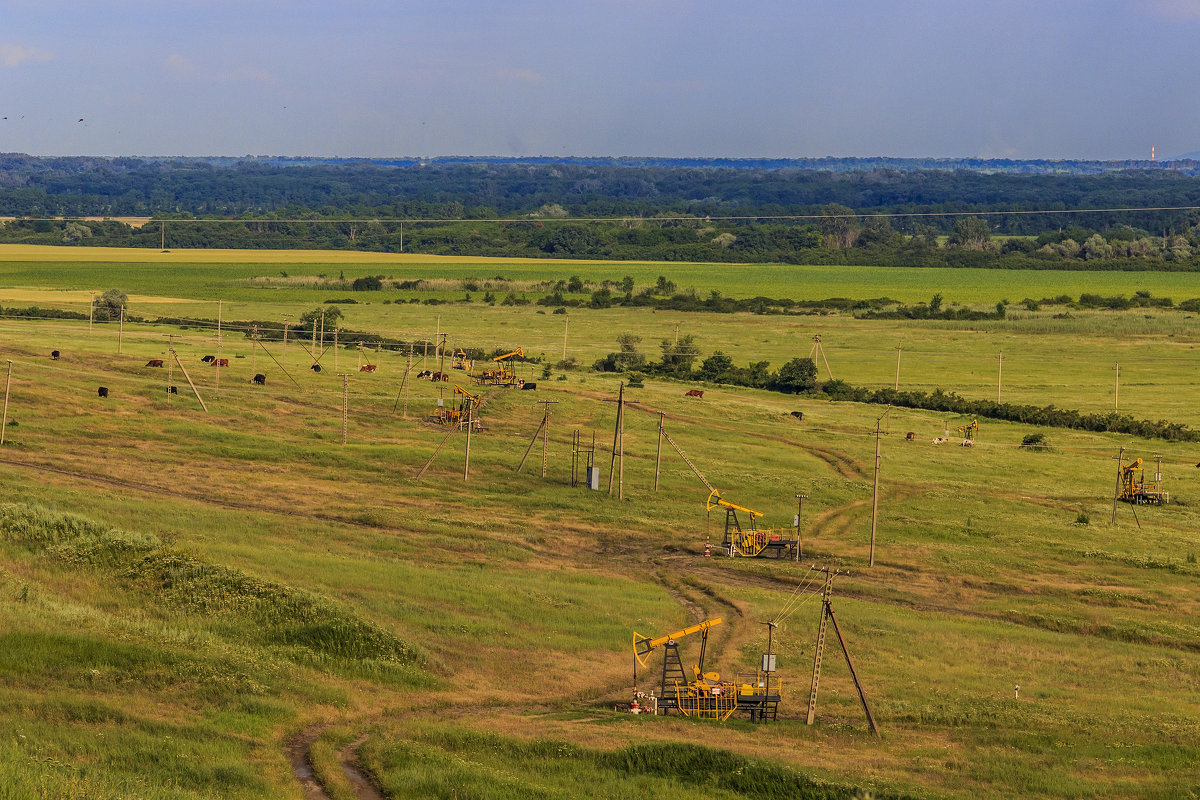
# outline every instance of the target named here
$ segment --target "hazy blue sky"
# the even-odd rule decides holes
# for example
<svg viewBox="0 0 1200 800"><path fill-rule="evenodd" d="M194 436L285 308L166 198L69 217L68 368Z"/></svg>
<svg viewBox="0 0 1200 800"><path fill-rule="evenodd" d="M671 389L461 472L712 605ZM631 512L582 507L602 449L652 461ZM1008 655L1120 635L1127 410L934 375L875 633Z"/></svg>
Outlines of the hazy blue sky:
<svg viewBox="0 0 1200 800"><path fill-rule="evenodd" d="M403 156L407 155L914 156L1145 158L1154 144L1160 157L1200 149L1200 0L778 0L723 2L708 0L434 0L419 2L236 0L0 0L0 117L0 152L58 154Z"/></svg>

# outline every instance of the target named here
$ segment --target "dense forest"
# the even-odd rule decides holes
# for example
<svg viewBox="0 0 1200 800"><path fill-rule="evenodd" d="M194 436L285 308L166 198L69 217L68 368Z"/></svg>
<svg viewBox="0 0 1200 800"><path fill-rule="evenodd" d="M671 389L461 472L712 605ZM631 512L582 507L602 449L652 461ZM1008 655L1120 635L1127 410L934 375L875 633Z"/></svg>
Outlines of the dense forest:
<svg viewBox="0 0 1200 800"><path fill-rule="evenodd" d="M297 159L244 159L40 158L0 154L0 216L14 217L0 228L0 241L157 247L163 241L158 223L136 228L109 218L144 216L166 221L168 246L261 248L308 247L462 255L584 257L589 258L1079 269L1200 269L1200 186L1195 161L1135 162L1136 170L1109 162L983 162L881 159L828 159L815 161L642 163L638 160L578 159L568 161L443 159L430 162Z"/></svg>

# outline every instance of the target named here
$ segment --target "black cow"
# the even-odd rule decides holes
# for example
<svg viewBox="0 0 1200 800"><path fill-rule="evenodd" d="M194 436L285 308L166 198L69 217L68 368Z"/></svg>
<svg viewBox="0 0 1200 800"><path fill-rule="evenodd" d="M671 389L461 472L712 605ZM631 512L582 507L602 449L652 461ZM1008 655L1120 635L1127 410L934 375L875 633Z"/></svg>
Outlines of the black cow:
<svg viewBox="0 0 1200 800"><path fill-rule="evenodd" d="M790 415L798 419L803 419L803 412L799 411L791 411Z"/></svg>
<svg viewBox="0 0 1200 800"><path fill-rule="evenodd" d="M312 364L310 368L313 372L320 373L321 371L321 366L318 364Z"/></svg>
<svg viewBox="0 0 1200 800"><path fill-rule="evenodd" d="M259 385L265 385L266 381L266 376L263 374L255 374L252 380L253 383Z"/></svg>
<svg viewBox="0 0 1200 800"><path fill-rule="evenodd" d="M201 361L205 363L211 363L215 360L215 356L209 355L205 355L207 356L202 357Z"/></svg>
<svg viewBox="0 0 1200 800"><path fill-rule="evenodd" d="M178 394L177 386L170 385L166 387L166 394Z"/></svg>
<svg viewBox="0 0 1200 800"><path fill-rule="evenodd" d="M60 357L60 350L53 350L50 355L52 360L58 360Z"/></svg>
<svg viewBox="0 0 1200 800"><path fill-rule="evenodd" d="M521 390L537 390L537 384L530 382L524 382L520 387Z"/></svg>
<svg viewBox="0 0 1200 800"><path fill-rule="evenodd" d="M108 387L100 386L98 389L98 397L103 398L109 398L109 392Z"/></svg>

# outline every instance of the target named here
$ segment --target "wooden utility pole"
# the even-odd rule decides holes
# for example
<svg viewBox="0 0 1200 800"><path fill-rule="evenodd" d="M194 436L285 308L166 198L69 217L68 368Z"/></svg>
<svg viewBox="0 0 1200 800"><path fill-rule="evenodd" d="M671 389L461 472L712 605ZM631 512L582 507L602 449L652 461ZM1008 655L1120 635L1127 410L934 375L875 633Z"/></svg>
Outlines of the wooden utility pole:
<svg viewBox="0 0 1200 800"><path fill-rule="evenodd" d="M174 360L167 358L168 376L166 388L167 398L167 403L171 404L171 389L173 378ZM169 334L168 353L173 352L173 334Z"/></svg>
<svg viewBox="0 0 1200 800"><path fill-rule="evenodd" d="M203 400L177 354L172 347L169 354L174 358L176 364L179 366L195 396L205 413L208 413L207 408Z"/></svg>
<svg viewBox="0 0 1200 800"><path fill-rule="evenodd" d="M998 367L997 396L997 403L1001 402L1002 373L1003 363L1003 354L1001 350L999 354Z"/></svg>
<svg viewBox="0 0 1200 800"><path fill-rule="evenodd" d="M217 342L217 358L214 364L216 374L215 379L216 381L215 386L217 391L219 392L221 369L220 364L220 360L222 353L222 309L223 301L218 300L218 317L216 338Z"/></svg>
<svg viewBox="0 0 1200 800"><path fill-rule="evenodd" d="M655 469L654 484L653 488L656 493L658 489L662 448L662 441L664 429L664 412L659 412L659 419Z"/></svg>
<svg viewBox="0 0 1200 800"><path fill-rule="evenodd" d="M89 308L89 334L91 334L93 330L93 323L95 304L95 292L93 292L91 296L91 300Z"/></svg>
<svg viewBox="0 0 1200 800"><path fill-rule="evenodd" d="M321 307L320 324L320 338L319 343L320 347L320 351L323 356L325 350L324 345L324 330L325 312L325 308Z"/></svg>
<svg viewBox="0 0 1200 800"><path fill-rule="evenodd" d="M13 361L10 358L7 362L7 374L2 417L0 420L0 445L3 445L6 433L7 423L7 412L9 403L9 399Z"/></svg>
<svg viewBox="0 0 1200 800"><path fill-rule="evenodd" d="M123 338L123 324L125 316L125 309L122 305L120 312L118 344L118 354L122 354Z"/></svg>
<svg viewBox="0 0 1200 800"><path fill-rule="evenodd" d="M826 577L822 599L821 617L814 655L814 669L807 715L807 724L811 725L814 723L827 627L827 621L831 621L855 685L871 731L875 736L879 736L880 732L869 706L865 693L854 666L831 603L833 574L846 574L823 567Z"/></svg>
<svg viewBox="0 0 1200 800"><path fill-rule="evenodd" d="M310 355L314 366L316 365L318 360L317 355L317 321L315 316L311 323L312 325L312 339Z"/></svg>
<svg viewBox="0 0 1200 800"><path fill-rule="evenodd" d="M620 412L618 418L618 499L623 500L623 439L624 427L623 396L622 398Z"/></svg>
<svg viewBox="0 0 1200 800"><path fill-rule="evenodd" d="M765 674L765 680L764 695L769 698L770 694L770 684L771 674L775 671L775 667L773 649L773 632L778 623L772 621L761 623L768 627L768 642L767 651L763 660L763 671Z"/></svg>
<svg viewBox="0 0 1200 800"><path fill-rule="evenodd" d="M160 250L166 252L165 241L165 220L160 221Z"/></svg>
<svg viewBox="0 0 1200 800"><path fill-rule="evenodd" d="M464 482L469 479L470 444L471 434L471 430L473 426L473 417L474 403L468 399L466 404L467 406L467 421L465 451L464 466Z"/></svg>
<svg viewBox="0 0 1200 800"><path fill-rule="evenodd" d="M256 367L256 358L258 339L258 327L256 323L252 327L252 353L251 370L252 374L257 374Z"/></svg>
<svg viewBox="0 0 1200 800"><path fill-rule="evenodd" d="M339 346L338 340L339 334L339 329L335 326L334 333L334 342L333 346L334 352L334 366L335 372L339 372L339 352L338 354Z"/></svg>
<svg viewBox="0 0 1200 800"><path fill-rule="evenodd" d="M902 342L898 343L896 348L897 352L897 357L895 378L894 389L898 391L902 346Z"/></svg>
<svg viewBox="0 0 1200 800"><path fill-rule="evenodd" d="M519 472L527 459L539 437L542 437L543 448L542 449L542 478L546 477L547 446L549 411L549 405L557 403L559 401L547 400L536 401L543 404L544 410L543 417L522 458L515 471Z"/></svg>
<svg viewBox="0 0 1200 800"><path fill-rule="evenodd" d="M448 334L439 334L440 340L438 347L438 351L440 352L439 365L439 373L441 373L440 377L445 376L444 364L445 350L445 341ZM440 315L439 317L439 328L440 326Z"/></svg>
<svg viewBox="0 0 1200 800"><path fill-rule="evenodd" d="M798 500L798 505L795 523L796 533L796 548L794 561L798 563L802 557L801 525L803 500L807 499L808 495L797 494L793 496Z"/></svg>
<svg viewBox="0 0 1200 800"><path fill-rule="evenodd" d="M872 503L871 533L869 559L869 566L873 567L876 537L879 477L881 462L880 444L881 438L880 422L890 413L890 404L882 416L877 419L875 429L875 442L876 446Z"/></svg>
<svg viewBox="0 0 1200 800"><path fill-rule="evenodd" d="M362 367L363 345L362 341L358 341L357 344L358 368L361 372Z"/></svg>
<svg viewBox="0 0 1200 800"><path fill-rule="evenodd" d="M1120 493L1122 477L1123 459L1123 453L1125 448L1122 446L1116 459L1117 463L1116 476L1116 483L1115 487L1111 519L1109 523L1115 525L1118 500Z"/></svg>
<svg viewBox="0 0 1200 800"><path fill-rule="evenodd" d="M349 408L348 405L348 374L342 373L343 383L342 408L342 443L344 446L347 442Z"/></svg>
<svg viewBox="0 0 1200 800"><path fill-rule="evenodd" d="M288 339L288 335L290 324L289 320L294 315L290 314L283 314L284 319L281 358L280 360L286 363L286 347Z"/></svg>
<svg viewBox="0 0 1200 800"><path fill-rule="evenodd" d="M1119 362L1114 363L1115 377L1114 406L1114 411L1119 411Z"/></svg>
<svg viewBox="0 0 1200 800"><path fill-rule="evenodd" d="M830 380L834 379L833 378L821 341L821 336L818 334L813 336L813 346L810 351L809 358L816 363L816 359L819 357L826 367Z"/></svg>
<svg viewBox="0 0 1200 800"><path fill-rule="evenodd" d="M619 385L619 391L617 415L614 427L614 437L610 463L610 472L608 490L609 495L612 495L616 465L618 442L620 437L621 425L621 419L623 412L623 391L624 385L622 381Z"/></svg>

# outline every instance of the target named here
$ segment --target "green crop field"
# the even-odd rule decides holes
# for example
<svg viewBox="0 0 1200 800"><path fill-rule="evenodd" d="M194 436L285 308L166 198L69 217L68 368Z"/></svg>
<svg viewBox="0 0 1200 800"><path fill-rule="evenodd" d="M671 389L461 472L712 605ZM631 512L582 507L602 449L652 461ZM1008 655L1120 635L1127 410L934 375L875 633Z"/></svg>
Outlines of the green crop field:
<svg viewBox="0 0 1200 800"><path fill-rule="evenodd" d="M545 362L519 366L537 392L483 388L482 428L467 438L426 421L451 386L404 378L408 352L363 350L342 340L313 373L306 340L255 348L239 330L217 342L212 326L0 318L1 366L12 362L0 481L0 798L625 798L687 794L701 798L1195 797L1200 790L1200 468L1200 445L982 420L974 448L930 443L967 419L894 407L882 421L876 563L868 567L877 406L653 378L627 392L622 464L607 492L620 376L586 369L630 331L651 358L677 330L741 363L806 356L819 333L834 377L875 387L899 385L1084 410L1120 410L1200 426L1196 316L1173 310L1026 312L974 323L573 308L565 318L539 306L395 303L405 293L386 291L343 309L343 327L407 341L447 332L447 346L522 347ZM0 251L0 306L86 310L92 292L116 287L130 294L130 314L211 319L280 321L340 295L315 287L256 288L254 276L388 274L407 279L500 274L519 280L667 278L706 293L927 298L936 291L962 304L1085 291L1200 297L1189 275L938 272L886 269L419 260L357 254L100 252L14 249ZM615 711L633 692L632 632L656 636L717 615L705 667L729 674L756 668L772 621L783 699L778 721L759 725L737 715L725 723ZM787 528L803 494L801 562L703 556L705 541L719 542L724 518L705 513L707 490L667 444L654 485L660 413L667 431L727 500L765 512L763 525ZM805 725L820 605L817 567L837 569L833 605L882 737L870 735L849 671L830 634L813 725ZM1169 506L1112 509L1119 449L1162 469ZM573 433L595 446L602 491L570 486ZM550 401L544 478L540 442L516 471L544 415L539 401ZM656 655L637 682L647 692L661 663ZM1020 447L1031 433L1045 434L1048 450ZM699 643L679 640L689 668ZM201 363L219 349L229 368Z"/></svg>

